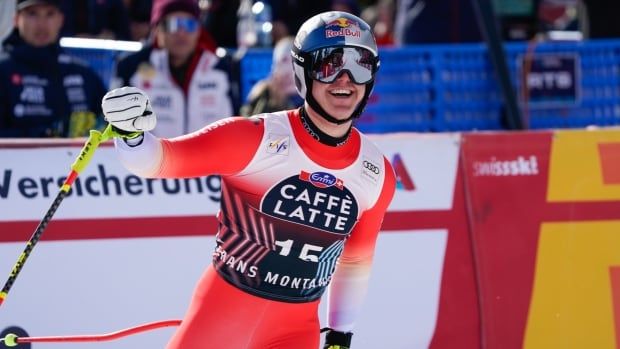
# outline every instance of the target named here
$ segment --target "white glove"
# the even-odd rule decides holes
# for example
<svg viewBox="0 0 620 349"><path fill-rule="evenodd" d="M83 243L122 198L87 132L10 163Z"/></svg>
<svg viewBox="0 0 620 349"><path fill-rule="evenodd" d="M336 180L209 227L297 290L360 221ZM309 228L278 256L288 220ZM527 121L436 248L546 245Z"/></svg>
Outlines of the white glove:
<svg viewBox="0 0 620 349"><path fill-rule="evenodd" d="M140 132L149 131L155 128L156 122L156 116L153 112L148 97L145 92L135 87L122 87L110 91L102 98L102 110L106 121L119 130L129 132Z"/></svg>

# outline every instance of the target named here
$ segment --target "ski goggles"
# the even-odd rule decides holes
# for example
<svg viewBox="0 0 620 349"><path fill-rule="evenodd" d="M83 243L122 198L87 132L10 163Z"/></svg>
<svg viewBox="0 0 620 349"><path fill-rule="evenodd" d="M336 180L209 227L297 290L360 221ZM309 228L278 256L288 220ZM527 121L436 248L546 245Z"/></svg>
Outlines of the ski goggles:
<svg viewBox="0 0 620 349"><path fill-rule="evenodd" d="M337 79L344 71L348 72L351 79L357 84L366 84L373 80L378 64L378 60L371 51L358 47L328 47L313 51L310 54L312 64L309 74L312 79L325 83L331 83Z"/></svg>
<svg viewBox="0 0 620 349"><path fill-rule="evenodd" d="M164 30L169 33L174 33L182 30L188 33L193 33L197 31L199 27L199 22L197 19L189 17L180 17L177 16L173 17L169 17L163 22L164 26Z"/></svg>

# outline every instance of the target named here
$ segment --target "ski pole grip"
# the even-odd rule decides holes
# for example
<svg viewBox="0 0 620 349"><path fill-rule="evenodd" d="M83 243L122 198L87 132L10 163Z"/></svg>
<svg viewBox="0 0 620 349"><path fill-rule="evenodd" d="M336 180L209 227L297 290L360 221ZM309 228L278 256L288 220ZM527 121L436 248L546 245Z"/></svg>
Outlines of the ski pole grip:
<svg viewBox="0 0 620 349"><path fill-rule="evenodd" d="M111 125L108 125L103 133L96 130L90 130L90 134L81 151L79 155L71 166L72 170L80 174L83 170L89 163L100 143L105 141L110 138L111 130Z"/></svg>

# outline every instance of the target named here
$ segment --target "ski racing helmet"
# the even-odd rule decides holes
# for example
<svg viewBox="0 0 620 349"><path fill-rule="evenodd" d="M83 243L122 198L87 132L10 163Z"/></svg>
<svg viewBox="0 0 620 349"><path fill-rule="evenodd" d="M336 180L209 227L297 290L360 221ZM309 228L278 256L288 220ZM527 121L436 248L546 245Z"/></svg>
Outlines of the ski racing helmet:
<svg viewBox="0 0 620 349"><path fill-rule="evenodd" d="M360 116L374 87L375 75L380 65L378 50L372 29L369 25L357 16L342 11L330 11L313 16L302 24L295 38L291 54L293 58L293 66L296 89L300 96L308 101L309 105L328 121L337 124L342 124ZM354 83L366 85L365 93L362 99L350 117L344 120L339 120L328 114L318 103L312 94L312 84L314 80L326 83L334 82L342 73L347 73Z"/></svg>

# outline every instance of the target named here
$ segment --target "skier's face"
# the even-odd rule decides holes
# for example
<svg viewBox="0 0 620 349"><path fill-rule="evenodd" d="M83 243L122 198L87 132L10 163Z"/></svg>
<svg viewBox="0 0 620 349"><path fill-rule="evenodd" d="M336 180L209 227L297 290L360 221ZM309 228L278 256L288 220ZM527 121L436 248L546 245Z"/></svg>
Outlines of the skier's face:
<svg viewBox="0 0 620 349"><path fill-rule="evenodd" d="M200 33L200 22L189 13L181 12L172 12L165 17L158 26L157 37L159 47L165 48L168 52L172 63L176 62L185 63L193 53L197 46Z"/></svg>
<svg viewBox="0 0 620 349"><path fill-rule="evenodd" d="M363 98L366 86L362 84L357 84L352 81L348 73L344 72L335 80L331 83L322 83L318 81L313 81L312 88L312 92L313 96L320 106L330 115L337 119L343 120L349 118Z"/></svg>
<svg viewBox="0 0 620 349"><path fill-rule="evenodd" d="M64 17L62 13L58 7L51 5L46 5L42 4L29 6L17 12L15 19L15 24L23 40L30 45L37 47L43 47L55 43L58 39L59 33L63 23Z"/></svg>

